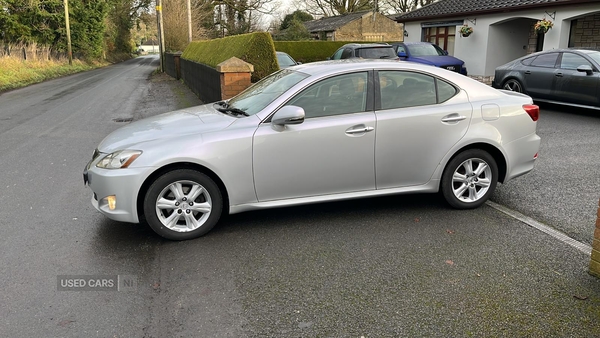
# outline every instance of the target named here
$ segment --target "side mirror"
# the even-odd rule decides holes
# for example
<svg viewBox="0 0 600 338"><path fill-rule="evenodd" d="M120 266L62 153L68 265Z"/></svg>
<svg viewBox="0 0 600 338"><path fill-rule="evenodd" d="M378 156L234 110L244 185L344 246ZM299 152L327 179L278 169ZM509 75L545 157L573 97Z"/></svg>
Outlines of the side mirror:
<svg viewBox="0 0 600 338"><path fill-rule="evenodd" d="M276 112L273 116L271 120L271 124L277 126L281 126L295 124L300 124L304 122L305 114L304 109L300 107L296 106L284 106Z"/></svg>
<svg viewBox="0 0 600 338"><path fill-rule="evenodd" d="M297 62L297 65L302 65L302 62Z"/></svg>
<svg viewBox="0 0 600 338"><path fill-rule="evenodd" d="M577 66L577 71L580 72L585 72L587 76L588 75L592 75L593 73L593 69L588 65L582 65L578 67Z"/></svg>
<svg viewBox="0 0 600 338"><path fill-rule="evenodd" d="M406 58L407 56L406 52L405 51L402 51L398 52L398 57L402 58Z"/></svg>
<svg viewBox="0 0 600 338"><path fill-rule="evenodd" d="M449 54L447 50L443 50L443 53L444 55L448 55Z"/></svg>

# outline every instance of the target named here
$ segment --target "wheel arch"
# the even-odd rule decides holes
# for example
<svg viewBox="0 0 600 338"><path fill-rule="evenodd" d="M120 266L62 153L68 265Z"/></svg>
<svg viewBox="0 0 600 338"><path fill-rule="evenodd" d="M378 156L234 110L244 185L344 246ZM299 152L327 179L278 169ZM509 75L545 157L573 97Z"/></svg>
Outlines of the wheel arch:
<svg viewBox="0 0 600 338"><path fill-rule="evenodd" d="M498 182L504 183L506 177L507 171L507 163L506 159L504 155L498 148L493 145L486 143L480 142L467 145L457 150L448 160L445 165L443 172L447 169L448 164L459 154L467 150L475 149L479 149L487 152L493 157L496 162L498 169Z"/></svg>
<svg viewBox="0 0 600 338"><path fill-rule="evenodd" d="M176 163L172 163L159 168L150 174L145 180L138 192L136 203L136 208L139 221L144 220L143 203L146 194L151 184L160 176L168 172L179 169L189 169L198 171L208 176L217 184L222 195L223 199L223 205L222 214L228 213L229 209L229 199L227 189L225 185L218 175L208 168L197 163L185 162L180 162Z"/></svg>

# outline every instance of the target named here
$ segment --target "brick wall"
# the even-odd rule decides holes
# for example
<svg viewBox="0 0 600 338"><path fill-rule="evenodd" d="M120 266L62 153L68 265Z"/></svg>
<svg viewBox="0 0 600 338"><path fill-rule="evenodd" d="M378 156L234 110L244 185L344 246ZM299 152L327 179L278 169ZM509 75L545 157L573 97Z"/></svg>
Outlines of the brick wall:
<svg viewBox="0 0 600 338"><path fill-rule="evenodd" d="M361 18L361 19L353 21L335 31L335 41L403 41L403 25L396 22L377 12L374 17L372 11Z"/></svg>
<svg viewBox="0 0 600 338"><path fill-rule="evenodd" d="M590 15L583 18L577 19L575 27L571 30L571 38L570 45L573 47L585 47L600 48L600 14L593 14L595 15Z"/></svg>
<svg viewBox="0 0 600 338"><path fill-rule="evenodd" d="M222 99L227 99L231 98L247 88L251 85L251 72L229 72L227 73L221 73L221 87Z"/></svg>

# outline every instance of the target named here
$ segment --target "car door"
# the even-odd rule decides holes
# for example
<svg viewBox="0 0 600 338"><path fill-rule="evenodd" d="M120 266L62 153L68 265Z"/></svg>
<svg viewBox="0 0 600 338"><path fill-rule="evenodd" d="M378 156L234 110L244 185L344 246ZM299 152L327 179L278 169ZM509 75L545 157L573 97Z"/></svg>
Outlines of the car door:
<svg viewBox="0 0 600 338"><path fill-rule="evenodd" d="M555 70L554 94L555 100L578 104L598 106L600 99L597 94L600 81L600 74L596 68L583 56L570 52L564 52L561 57L559 68ZM587 73L577 71L578 66L590 66L595 72L589 75Z"/></svg>
<svg viewBox="0 0 600 338"><path fill-rule="evenodd" d="M377 73L375 80L376 86L376 110L377 128L375 154L377 189L415 186L427 183L445 155L466 134L472 114L472 107L466 94L444 80L420 73L405 71L392 71L382 70Z"/></svg>
<svg viewBox="0 0 600 338"><path fill-rule="evenodd" d="M368 80L373 74L366 71L330 77L313 84L288 101L285 105L301 106L305 112L305 119L303 123L295 125L287 125L282 129L272 127L270 123L261 124L254 135L253 146L253 164L256 194L259 201L266 201L369 190L375 190L374 148L376 123L373 108L373 91L368 84Z"/></svg>
<svg viewBox="0 0 600 338"><path fill-rule="evenodd" d="M559 55L558 51L556 53L541 54L534 59L529 66L525 66L523 70L523 77L525 81L525 87L528 94L534 98L547 99L552 99L553 88L555 80L555 70Z"/></svg>

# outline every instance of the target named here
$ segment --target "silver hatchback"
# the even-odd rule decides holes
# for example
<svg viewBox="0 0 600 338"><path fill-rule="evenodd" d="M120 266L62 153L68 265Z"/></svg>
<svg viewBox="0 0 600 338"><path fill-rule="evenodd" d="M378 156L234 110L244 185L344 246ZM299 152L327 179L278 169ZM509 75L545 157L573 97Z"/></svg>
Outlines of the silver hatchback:
<svg viewBox="0 0 600 338"><path fill-rule="evenodd" d="M134 122L110 134L101 142L84 172L84 179L93 191L92 204L110 219L136 223L144 219L160 236L175 240L191 239L207 233L219 220L223 212L237 213L249 210L404 193L440 192L452 207L462 209L478 207L490 197L498 182L506 182L533 169L541 141L535 130L540 110L528 96L494 89L456 73L420 64L381 60L346 60L314 63L291 67L270 75L232 99L168 113Z"/></svg>

